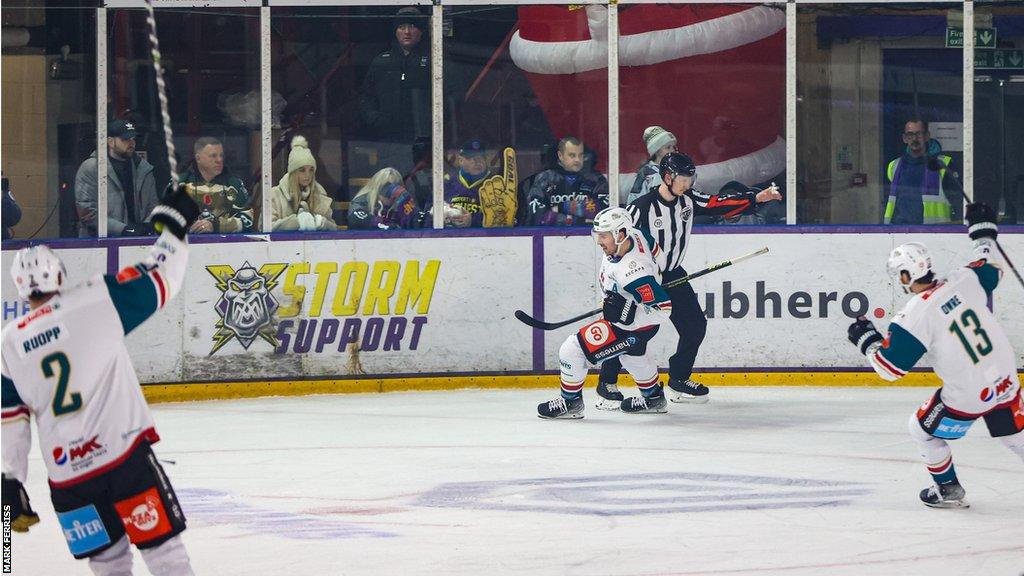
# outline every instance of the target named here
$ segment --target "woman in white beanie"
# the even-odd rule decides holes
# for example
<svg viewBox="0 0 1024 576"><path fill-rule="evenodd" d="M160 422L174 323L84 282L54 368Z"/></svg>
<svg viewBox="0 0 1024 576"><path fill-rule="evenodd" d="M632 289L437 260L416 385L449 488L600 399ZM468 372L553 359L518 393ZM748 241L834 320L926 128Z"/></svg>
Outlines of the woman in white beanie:
<svg viewBox="0 0 1024 576"><path fill-rule="evenodd" d="M334 230L338 228L332 218L332 201L322 186L315 181L316 162L304 137L299 134L293 138L288 159L288 172L281 179L278 185L271 190L272 206L272 231L303 231Z"/></svg>
<svg viewBox="0 0 1024 576"><path fill-rule="evenodd" d="M659 126L650 126L643 132L643 139L649 155L649 161L640 167L627 199L627 204L631 204L635 199L649 192L651 188L657 188L660 184L659 165L662 158L669 153L677 151L677 140L674 134Z"/></svg>

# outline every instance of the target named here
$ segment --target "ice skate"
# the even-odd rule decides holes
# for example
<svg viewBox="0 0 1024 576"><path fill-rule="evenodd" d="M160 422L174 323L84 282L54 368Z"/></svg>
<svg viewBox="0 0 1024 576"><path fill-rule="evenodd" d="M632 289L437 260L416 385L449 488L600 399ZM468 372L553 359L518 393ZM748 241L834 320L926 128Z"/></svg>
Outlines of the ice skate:
<svg viewBox="0 0 1024 576"><path fill-rule="evenodd" d="M704 385L689 379L685 380L669 379L669 399L675 403L687 403L700 404L707 403L709 399L709 389Z"/></svg>
<svg viewBox="0 0 1024 576"><path fill-rule="evenodd" d="M615 411L620 409L624 396L618 389L616 384L612 383L599 382L597 386L597 392L599 399L596 404L596 408L603 410Z"/></svg>
<svg viewBox="0 0 1024 576"><path fill-rule="evenodd" d="M646 413L667 413L667 404L662 385L658 384L656 388L656 391L649 396L644 396L625 398L621 403L621 410L625 413L631 413L635 414Z"/></svg>
<svg viewBox="0 0 1024 576"><path fill-rule="evenodd" d="M936 508L965 508L969 507L969 503L964 500L965 492L961 485L957 482L953 482L948 484L934 485L921 491L920 498L925 505Z"/></svg>
<svg viewBox="0 0 1024 576"><path fill-rule="evenodd" d="M584 417L584 402L581 395L571 399L567 399L560 395L556 398L550 401L542 403L538 405L538 417L548 419L579 419Z"/></svg>

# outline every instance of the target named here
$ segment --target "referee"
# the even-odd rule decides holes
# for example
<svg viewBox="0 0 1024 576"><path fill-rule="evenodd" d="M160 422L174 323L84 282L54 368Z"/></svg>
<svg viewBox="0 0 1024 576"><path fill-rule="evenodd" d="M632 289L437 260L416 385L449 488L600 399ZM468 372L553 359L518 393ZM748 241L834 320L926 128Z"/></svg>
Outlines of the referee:
<svg viewBox="0 0 1024 576"><path fill-rule="evenodd" d="M696 178L696 167L689 156L679 153L670 153L661 160L659 167L661 182L659 187L636 199L628 208L635 226L649 233L661 248L655 257L664 285L687 275L682 265L691 232L694 214L734 217L751 209L758 203L782 199L775 186L759 191L738 186L746 191L710 195L693 188ZM696 356L706 332L707 320L690 283L666 289L672 302L671 321L679 337L676 353L669 358L669 399L675 402L704 403L708 401L708 387L690 379ZM597 393L604 399L621 401L624 397L615 384L622 366L618 358L611 358L602 364Z"/></svg>

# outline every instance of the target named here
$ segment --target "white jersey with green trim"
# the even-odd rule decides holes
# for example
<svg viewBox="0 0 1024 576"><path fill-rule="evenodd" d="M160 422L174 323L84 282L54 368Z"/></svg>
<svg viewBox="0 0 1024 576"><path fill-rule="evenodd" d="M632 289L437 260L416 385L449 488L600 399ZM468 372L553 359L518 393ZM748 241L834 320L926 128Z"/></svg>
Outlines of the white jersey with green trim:
<svg viewBox="0 0 1024 576"><path fill-rule="evenodd" d="M1016 398L1020 386L1017 375L1015 351L995 316L989 309L989 296L998 281L1000 270L982 259L967 267L955 270L937 282L935 287L915 295L892 320L888 337L877 351L869 356L874 367L884 378L892 380L904 375L926 350L929 354L934 370L943 383L941 400L953 410L972 415L981 415Z"/></svg>
<svg viewBox="0 0 1024 576"><path fill-rule="evenodd" d="M632 243L630 250L620 257L605 256L602 261L599 278L604 293L619 293L628 300L634 300L640 304L633 322L628 325L618 323L614 325L626 330L636 330L652 326L663 320L667 320L671 313L671 300L660 284L661 275L656 262L660 249L651 236L640 230L633 229L629 236Z"/></svg>
<svg viewBox="0 0 1024 576"><path fill-rule="evenodd" d="M164 305L179 291L187 267L188 245L166 231L156 242L148 259L115 275L97 275L70 289L61 292L20 320L4 327L2 338L3 408L3 472L24 481L27 470L27 455L31 442L28 417L36 418L40 447L52 487L65 487L90 479L119 465L140 442L159 439L123 337Z"/></svg>

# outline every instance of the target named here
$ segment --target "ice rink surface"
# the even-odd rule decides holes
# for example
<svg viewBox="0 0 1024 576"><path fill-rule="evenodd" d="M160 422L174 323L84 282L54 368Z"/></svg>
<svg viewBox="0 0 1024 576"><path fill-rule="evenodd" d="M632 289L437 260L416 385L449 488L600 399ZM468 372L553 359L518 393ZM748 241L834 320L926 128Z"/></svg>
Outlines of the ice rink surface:
<svg viewBox="0 0 1024 576"><path fill-rule="evenodd" d="M594 391L588 388L585 420L546 421L536 418L535 404L553 398L558 390L470 391L298 397L156 405L153 409L162 440L155 448L179 494L190 523L184 537L198 575L436 575L557 574L586 576L725 575L1024 575L1024 463L987 434L983 421L953 445L955 465L972 507L960 510L933 510L919 503L917 492L931 482L906 432L907 418L931 393L926 388L718 388L707 405L670 405L667 415L630 415L593 409ZM14 535L13 573L44 576L90 574L86 563L71 559L52 510L37 446L33 446L27 489L42 520L28 535ZM148 573L136 552L136 574Z"/></svg>

